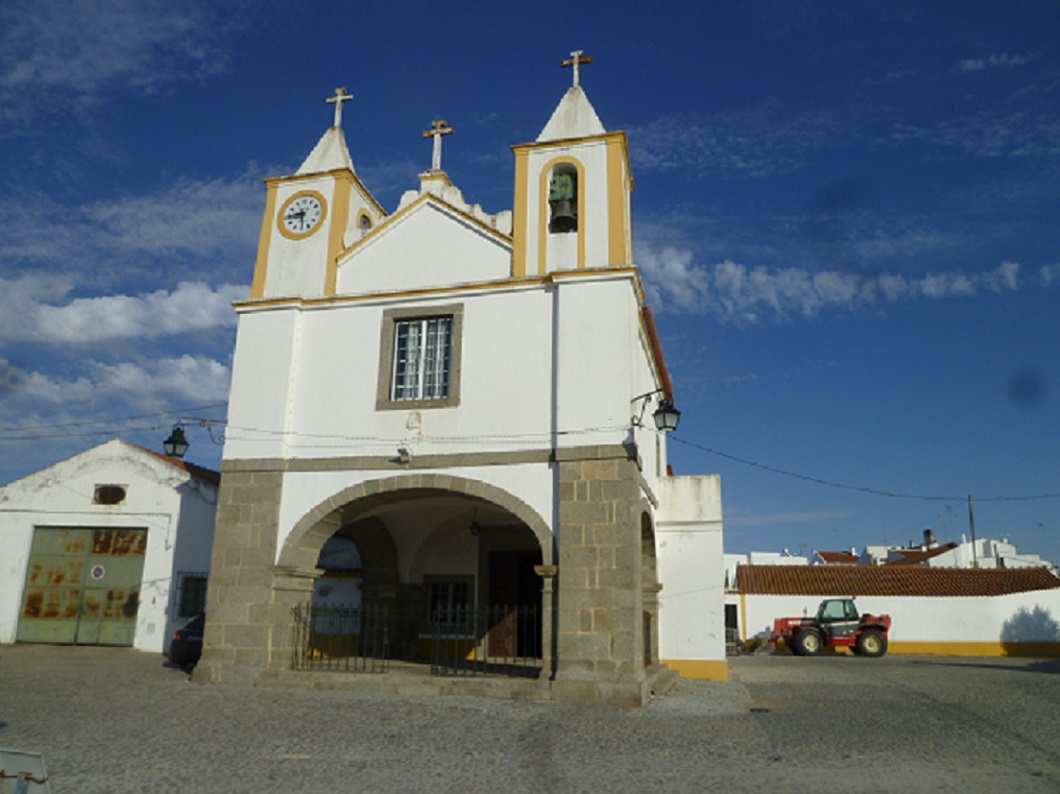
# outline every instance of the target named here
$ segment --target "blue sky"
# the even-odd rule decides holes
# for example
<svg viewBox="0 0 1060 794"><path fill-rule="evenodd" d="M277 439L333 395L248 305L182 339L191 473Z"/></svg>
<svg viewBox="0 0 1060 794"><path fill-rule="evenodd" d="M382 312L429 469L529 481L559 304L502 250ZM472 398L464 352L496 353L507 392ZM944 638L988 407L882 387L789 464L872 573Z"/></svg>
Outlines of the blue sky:
<svg viewBox="0 0 1060 794"><path fill-rule="evenodd" d="M513 145L535 139L571 81L558 62L576 48L593 57L581 82L607 129L626 129L632 150L635 252L659 325L683 418L670 450L677 473L721 473L728 550L810 550L919 539L926 527L947 541L968 532L967 496L974 496L977 535L1009 538L1025 550L1060 561L1060 7L1051 2L918 2L570 3L514 13L495 3L321 3L4 0L0 9L0 482L7 482L116 435L156 448L178 416L224 417L235 325L231 301L247 296L265 196L262 177L292 173L331 122L332 108L323 101L340 84L356 96L344 109L344 127L358 175L389 211L430 164L431 146L419 133L443 117L458 131L445 141L443 165L467 198L491 212L512 208ZM216 467L220 453L204 429L189 425L192 461Z"/></svg>

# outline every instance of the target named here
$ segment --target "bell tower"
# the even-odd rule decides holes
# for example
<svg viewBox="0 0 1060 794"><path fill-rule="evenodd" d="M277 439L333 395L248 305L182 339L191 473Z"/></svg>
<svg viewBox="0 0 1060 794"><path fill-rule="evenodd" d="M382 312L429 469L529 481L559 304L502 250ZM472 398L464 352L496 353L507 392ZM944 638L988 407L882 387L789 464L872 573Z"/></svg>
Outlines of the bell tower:
<svg viewBox="0 0 1060 794"><path fill-rule="evenodd" d="M341 126L343 102L354 99L344 88L338 88L326 101L335 105L333 123L294 175L266 178L267 196L251 292L251 298L316 297L335 295L337 279L336 261L341 252L370 232L387 214L356 176Z"/></svg>
<svg viewBox="0 0 1060 794"><path fill-rule="evenodd" d="M625 132L606 132L580 84L580 66L592 61L579 50L571 53L571 58L561 62L561 66L573 68L573 82L535 142L512 146L516 159L514 210L513 276L545 275L557 271L632 265L630 222L630 193L633 187Z"/></svg>

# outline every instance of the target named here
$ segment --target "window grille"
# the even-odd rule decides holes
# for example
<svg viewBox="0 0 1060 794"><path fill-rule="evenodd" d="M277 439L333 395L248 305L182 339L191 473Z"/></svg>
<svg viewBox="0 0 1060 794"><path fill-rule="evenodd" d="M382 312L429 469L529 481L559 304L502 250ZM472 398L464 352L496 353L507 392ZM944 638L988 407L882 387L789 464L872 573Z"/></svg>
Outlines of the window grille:
<svg viewBox="0 0 1060 794"><path fill-rule="evenodd" d="M452 317L421 318L396 322L394 338L393 369L390 397L394 401L430 399L446 399L449 395L450 369L452 338Z"/></svg>
<svg viewBox="0 0 1060 794"><path fill-rule="evenodd" d="M178 576L177 609L177 618L189 618L199 614L205 612L207 590L208 574L196 572L180 572Z"/></svg>
<svg viewBox="0 0 1060 794"><path fill-rule="evenodd" d="M462 636L471 632L469 609L472 605L472 580L469 576L449 579L440 578L427 581L428 596L426 621L427 626L446 635Z"/></svg>

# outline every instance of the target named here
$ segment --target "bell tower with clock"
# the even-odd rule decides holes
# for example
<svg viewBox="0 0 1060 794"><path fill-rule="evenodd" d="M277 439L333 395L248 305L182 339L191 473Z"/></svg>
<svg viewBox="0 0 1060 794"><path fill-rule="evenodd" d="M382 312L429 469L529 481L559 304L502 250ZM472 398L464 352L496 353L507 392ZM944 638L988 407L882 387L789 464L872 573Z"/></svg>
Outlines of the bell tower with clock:
<svg viewBox="0 0 1060 794"><path fill-rule="evenodd" d="M335 104L334 121L294 175L266 178L267 196L250 298L323 297L334 295L336 290L336 260L339 254L385 218L387 214L357 177L346 144L341 124L343 103L354 98L339 87L326 102Z"/></svg>

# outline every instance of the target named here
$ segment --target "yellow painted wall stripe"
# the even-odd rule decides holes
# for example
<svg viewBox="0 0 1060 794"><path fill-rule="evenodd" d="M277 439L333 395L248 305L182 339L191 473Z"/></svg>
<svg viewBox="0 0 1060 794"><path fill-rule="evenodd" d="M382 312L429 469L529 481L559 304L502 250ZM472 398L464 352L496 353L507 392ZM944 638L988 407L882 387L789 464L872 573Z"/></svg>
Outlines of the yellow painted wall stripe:
<svg viewBox="0 0 1060 794"><path fill-rule="evenodd" d="M325 295L335 295L337 286L337 260L344 247L344 237L349 218L349 210L352 191L352 182L348 179L336 179L334 185L332 216L329 233L324 291Z"/></svg>
<svg viewBox="0 0 1060 794"><path fill-rule="evenodd" d="M251 299L264 297L267 274L273 223L276 210L277 190L277 182L267 180L267 190L266 203L259 240L258 252L251 289Z"/></svg>
<svg viewBox="0 0 1060 794"><path fill-rule="evenodd" d="M969 642L889 641L888 653L953 656L1023 657L1060 658L1060 642Z"/></svg>
<svg viewBox="0 0 1060 794"><path fill-rule="evenodd" d="M528 213L528 191L529 149L515 150L515 190L513 206L513 245L512 276L517 277L527 276Z"/></svg>
<svg viewBox="0 0 1060 794"><path fill-rule="evenodd" d="M728 681L728 662L724 660L678 660L664 659L660 661L679 674L683 678L695 680Z"/></svg>
<svg viewBox="0 0 1060 794"><path fill-rule="evenodd" d="M627 264L632 261L627 209L629 188L627 182L624 166L626 162L624 153L625 145L624 137L608 137L607 142L607 185L609 232L608 251L608 264L614 266Z"/></svg>

